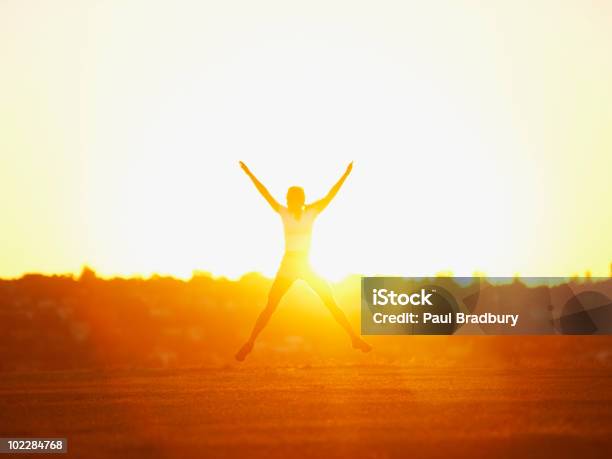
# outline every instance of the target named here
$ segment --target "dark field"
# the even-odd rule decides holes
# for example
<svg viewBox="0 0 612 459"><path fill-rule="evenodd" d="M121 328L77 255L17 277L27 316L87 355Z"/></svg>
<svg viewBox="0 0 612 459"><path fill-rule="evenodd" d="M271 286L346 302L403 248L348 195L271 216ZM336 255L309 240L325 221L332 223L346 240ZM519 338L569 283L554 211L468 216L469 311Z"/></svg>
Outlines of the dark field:
<svg viewBox="0 0 612 459"><path fill-rule="evenodd" d="M433 369L402 366L253 367L248 365L211 369L91 371L3 374L0 380L0 436L60 436L69 438L69 456L88 458L117 457L143 458L198 457L369 457L373 458L404 457L609 457L612 450L612 374L610 369L550 370Z"/></svg>

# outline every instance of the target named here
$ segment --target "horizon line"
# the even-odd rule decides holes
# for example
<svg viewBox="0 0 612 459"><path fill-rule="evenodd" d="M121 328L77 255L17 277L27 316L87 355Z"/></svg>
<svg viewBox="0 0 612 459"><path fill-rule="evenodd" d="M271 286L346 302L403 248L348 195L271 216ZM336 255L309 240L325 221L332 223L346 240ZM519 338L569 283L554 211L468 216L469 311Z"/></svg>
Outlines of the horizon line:
<svg viewBox="0 0 612 459"><path fill-rule="evenodd" d="M269 276L259 271L249 271L236 276L232 276L221 274L216 274L210 271L194 269L189 277L184 277L169 273L153 272L147 275L141 273L101 275L93 268L84 264L80 272L71 271L65 272L24 272L16 276L0 277L0 281L18 281L30 276L52 277L68 278L79 281L89 276L103 281L118 280L139 280L170 279L178 281L187 282L200 277L216 280L226 280L234 282L238 282L246 277L255 275L268 280L273 280L275 276ZM408 275L386 274L380 273L369 275L357 273L350 273L343 276L338 280L331 281L335 283L340 283L355 277L396 277L418 279L445 278L473 278L494 279L498 278L518 280L523 279L563 279L567 281L612 279L612 262L608 276L592 275L590 270L586 270L584 276L577 273L565 276L558 275L552 276L533 275L521 276L519 272L512 275L490 275L484 272L475 270L471 275L455 275L452 270L442 270L430 275Z"/></svg>

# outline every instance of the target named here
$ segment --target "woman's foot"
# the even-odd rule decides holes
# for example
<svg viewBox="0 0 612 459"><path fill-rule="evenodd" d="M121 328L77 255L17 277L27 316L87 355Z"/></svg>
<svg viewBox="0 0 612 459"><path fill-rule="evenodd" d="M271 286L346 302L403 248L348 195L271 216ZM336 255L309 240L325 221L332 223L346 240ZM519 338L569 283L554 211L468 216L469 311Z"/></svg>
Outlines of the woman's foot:
<svg viewBox="0 0 612 459"><path fill-rule="evenodd" d="M235 359L240 362L244 361L247 355L252 351L254 344L253 342L247 341L249 342L245 343L235 355Z"/></svg>
<svg viewBox="0 0 612 459"><path fill-rule="evenodd" d="M372 346L371 346L359 337L354 337L352 340L352 347L355 349L360 350L365 353L369 352L372 350Z"/></svg>

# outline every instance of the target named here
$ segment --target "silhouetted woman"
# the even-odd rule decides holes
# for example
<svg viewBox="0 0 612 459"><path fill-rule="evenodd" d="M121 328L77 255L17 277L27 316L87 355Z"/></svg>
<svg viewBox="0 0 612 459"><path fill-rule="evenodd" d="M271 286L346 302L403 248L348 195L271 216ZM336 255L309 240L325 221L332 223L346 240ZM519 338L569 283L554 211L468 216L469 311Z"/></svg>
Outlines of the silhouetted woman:
<svg viewBox="0 0 612 459"><path fill-rule="evenodd" d="M309 261L308 255L310 247L313 223L320 212L324 210L335 196L352 170L352 161L348 166L344 174L323 199L317 201L305 206L305 194L302 188L294 186L289 188L286 197L287 207L283 206L277 202L259 180L255 177L244 163L240 161L240 166L253 182L257 189L270 205L281 217L284 226L285 246L285 253L269 294L267 304L259 316L254 326L249 339L241 348L235 356L237 360L243 361L252 350L257 337L266 325L281 299L295 281L302 278L316 292L335 319L349 335L353 348L368 352L372 347L362 340L353 330L342 310L338 307L329 284L312 270Z"/></svg>

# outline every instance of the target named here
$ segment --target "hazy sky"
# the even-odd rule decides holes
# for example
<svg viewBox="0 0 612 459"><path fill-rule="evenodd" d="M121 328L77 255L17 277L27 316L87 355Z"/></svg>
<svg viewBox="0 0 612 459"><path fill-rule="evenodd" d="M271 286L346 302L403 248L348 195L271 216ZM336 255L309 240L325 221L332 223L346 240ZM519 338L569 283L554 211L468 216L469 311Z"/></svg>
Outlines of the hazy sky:
<svg viewBox="0 0 612 459"><path fill-rule="evenodd" d="M163 272L187 277L194 268L234 277L250 270L273 274L283 249L281 224L236 165L243 159L280 200L290 184L302 185L311 199L321 198L351 160L356 160L353 175L315 227L312 263L332 279L350 272L427 275L446 269L465 275L477 270L493 275L567 275L591 268L594 274L607 274L612 257L612 2L603 1L369 1L170 1L0 0L0 276L16 276L26 272L76 272L86 262L105 275Z"/></svg>

